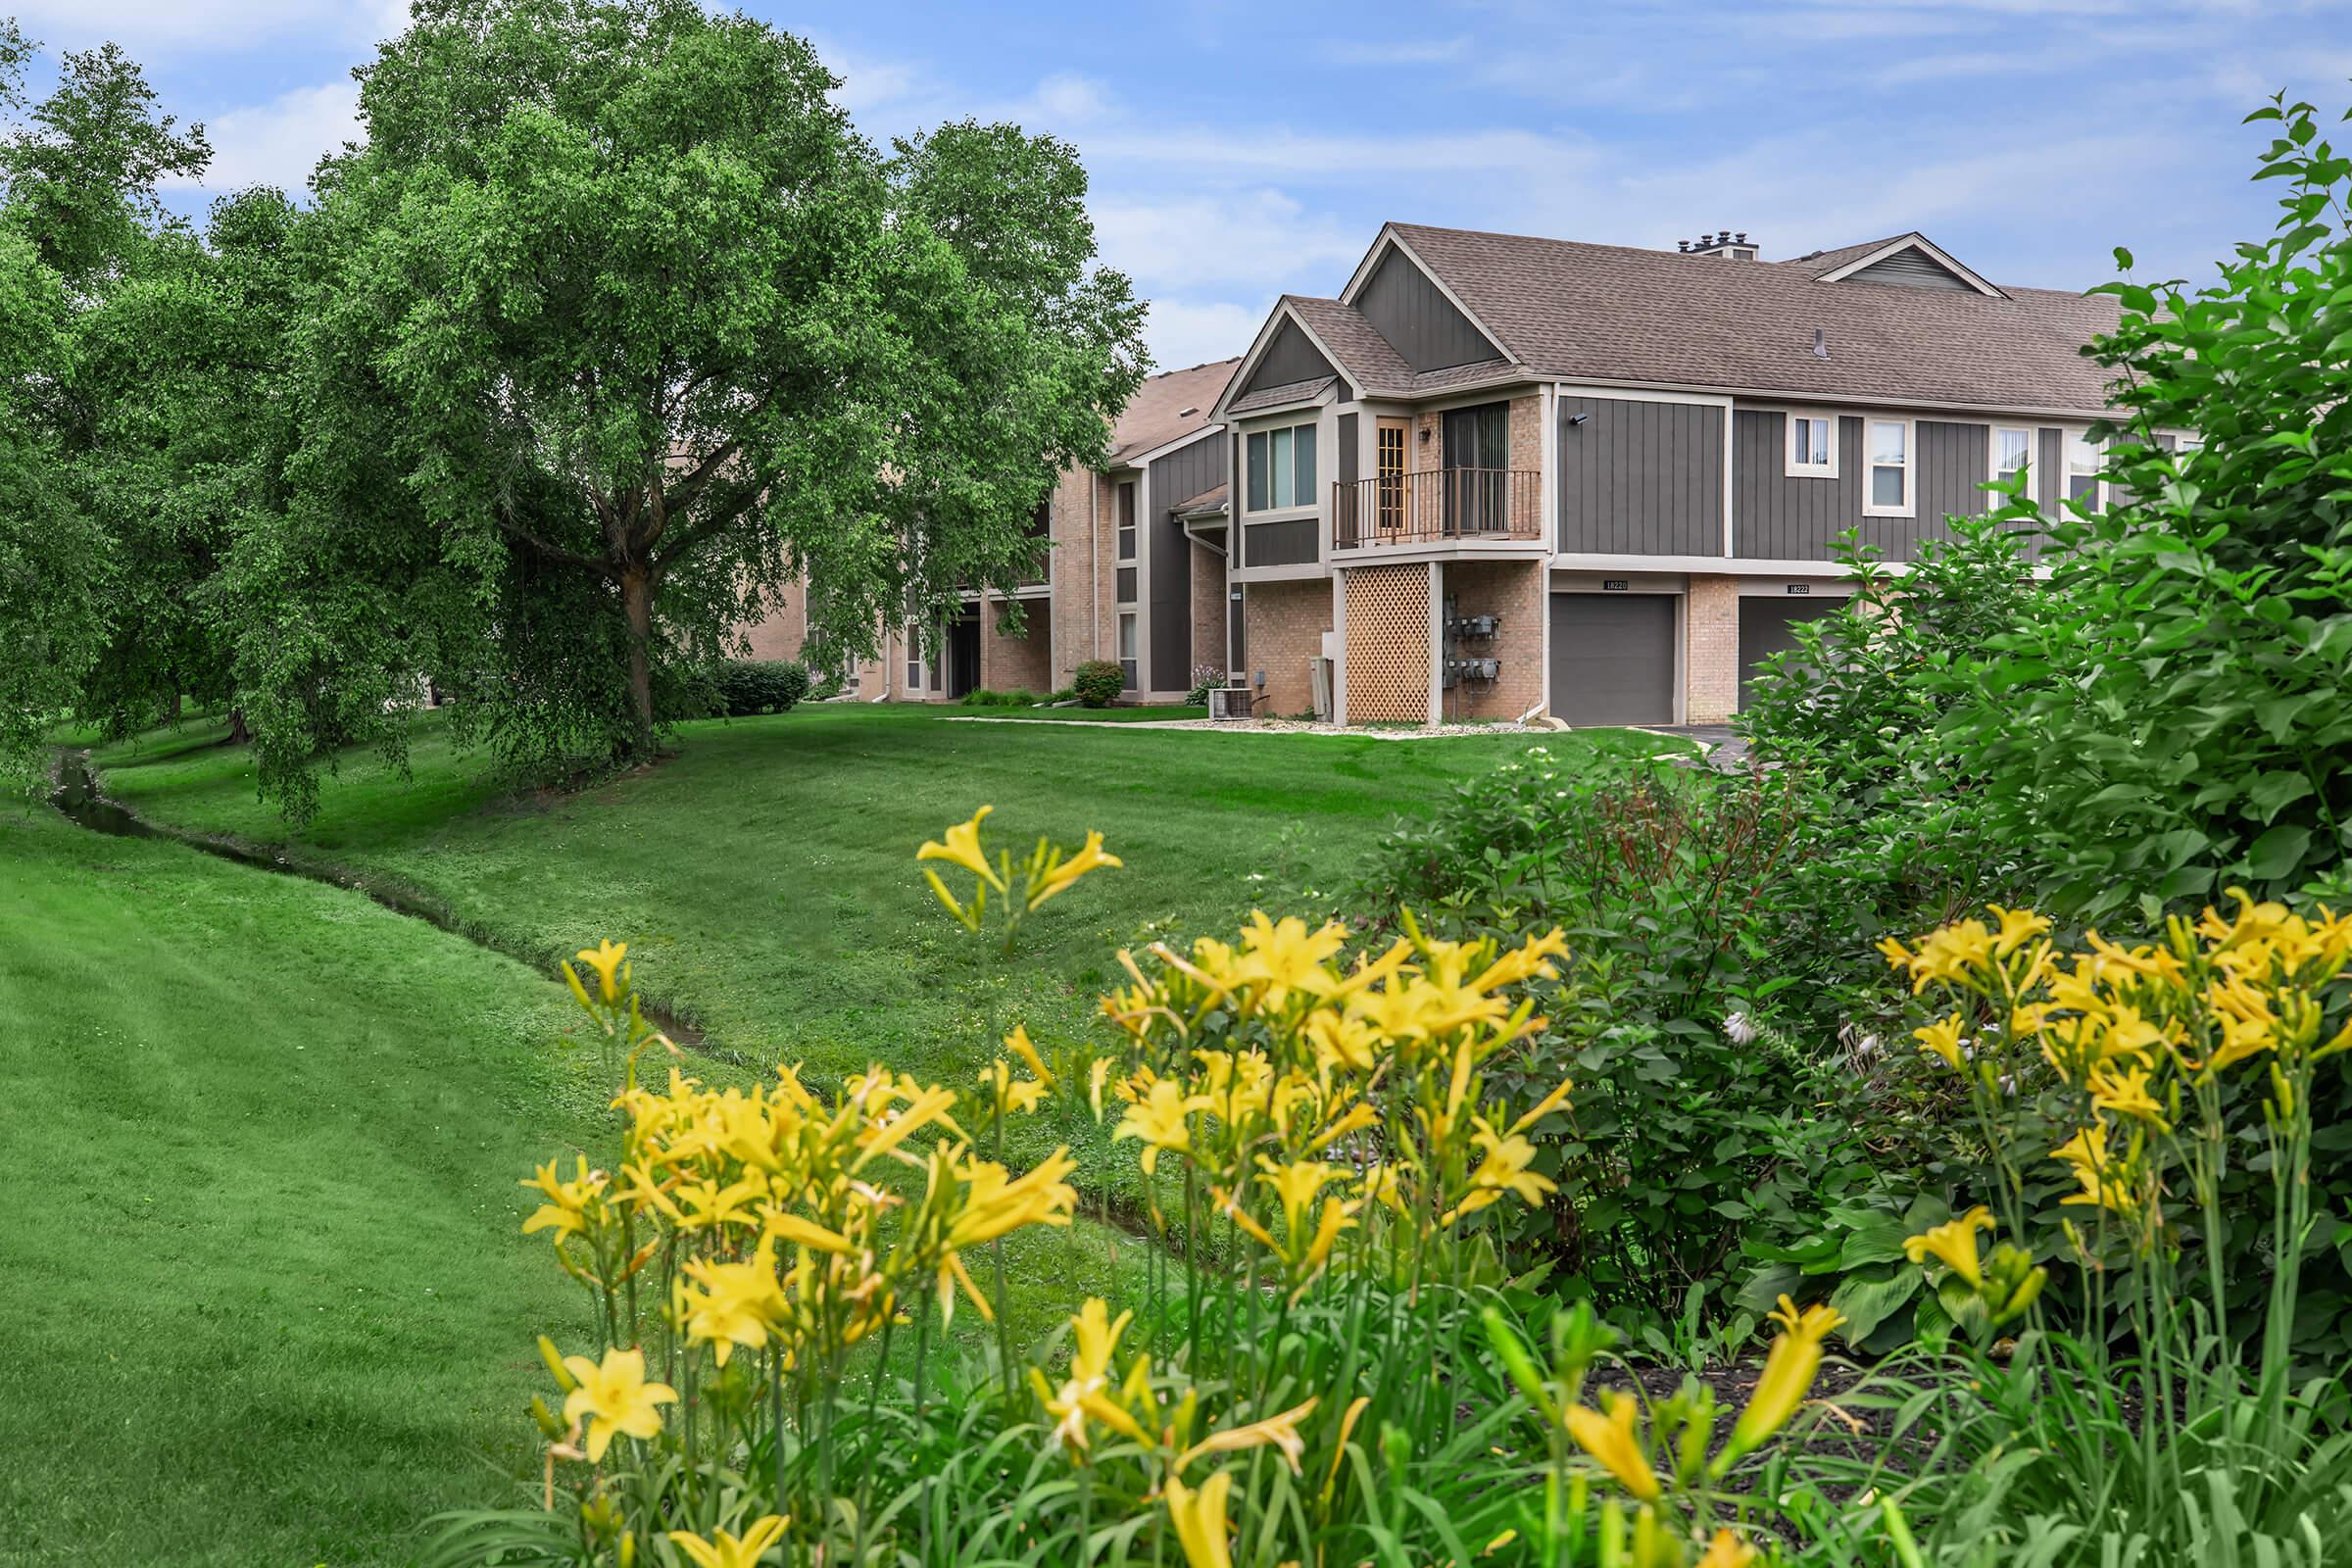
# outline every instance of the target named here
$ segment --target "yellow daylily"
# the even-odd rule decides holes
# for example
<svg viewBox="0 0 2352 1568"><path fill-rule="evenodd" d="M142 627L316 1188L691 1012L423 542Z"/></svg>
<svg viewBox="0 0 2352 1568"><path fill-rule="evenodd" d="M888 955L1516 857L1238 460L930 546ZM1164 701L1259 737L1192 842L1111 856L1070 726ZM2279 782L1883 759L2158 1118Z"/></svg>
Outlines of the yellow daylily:
<svg viewBox="0 0 2352 1568"><path fill-rule="evenodd" d="M549 1200L533 1211L524 1221L521 1232L527 1235L542 1229L553 1229L558 1243L588 1228L587 1207L601 1196L609 1180L604 1172L591 1169L584 1155L578 1158L575 1178L566 1182L556 1175L556 1163L552 1160L538 1169L533 1178L518 1184L545 1193Z"/></svg>
<svg viewBox="0 0 2352 1568"><path fill-rule="evenodd" d="M673 1531L668 1533L668 1540L699 1568L756 1568L760 1559L780 1539L789 1521L783 1516L769 1515L757 1521L740 1538L721 1530L709 1541L691 1532Z"/></svg>
<svg viewBox="0 0 2352 1568"><path fill-rule="evenodd" d="M607 1349L601 1364L577 1355L564 1357L564 1365L578 1384L566 1396L563 1414L567 1421L576 1422L586 1417L585 1450L590 1463L600 1463L613 1436L620 1435L643 1441L655 1437L662 1427L661 1405L676 1402L678 1396L671 1386L645 1381L645 1359L641 1349Z"/></svg>
<svg viewBox="0 0 2352 1568"><path fill-rule="evenodd" d="M1124 864L1119 858L1102 852L1103 837L1101 832L1090 830L1080 851L1066 858L1054 860L1028 890L1027 908L1033 910L1052 898L1066 890L1089 872L1102 867L1119 868Z"/></svg>
<svg viewBox="0 0 2352 1568"><path fill-rule="evenodd" d="M628 950L626 944L617 944L606 939L595 949L582 949L576 955L577 960L590 967L598 976L600 999L610 1005L618 1000L621 983L627 976L622 962Z"/></svg>
<svg viewBox="0 0 2352 1568"><path fill-rule="evenodd" d="M1181 1474L1194 1459L1209 1454L1238 1451L1269 1445L1278 1448L1294 1473L1298 1475L1304 1445L1297 1425L1320 1403L1317 1396L1297 1406L1250 1424L1217 1432L1187 1448L1174 1462L1174 1473Z"/></svg>
<svg viewBox="0 0 2352 1568"><path fill-rule="evenodd" d="M1718 1527L1706 1550L1697 1560L1695 1568L1748 1568L1760 1559L1757 1549L1743 1541L1730 1527Z"/></svg>
<svg viewBox="0 0 2352 1568"><path fill-rule="evenodd" d="M1227 1500L1232 1479L1229 1472L1217 1471L1196 1491L1186 1488L1182 1481L1172 1474L1165 1483L1165 1502L1189 1568L1231 1568L1230 1534L1227 1518Z"/></svg>
<svg viewBox="0 0 2352 1568"><path fill-rule="evenodd" d="M756 1349L766 1346L770 1331L787 1319L792 1308L775 1272L772 1238L764 1238L751 1259L735 1263L694 1258L683 1265L683 1272L701 1294L682 1286L677 1295L689 1343L713 1345L715 1362L724 1367L736 1346Z"/></svg>
<svg viewBox="0 0 2352 1568"><path fill-rule="evenodd" d="M1186 1096L1183 1085L1169 1078L1152 1082L1147 1094L1129 1105L1113 1135L1113 1143L1130 1138L1140 1139L1145 1146L1139 1156L1139 1166L1147 1175L1154 1173L1157 1153L1164 1151L1188 1155L1193 1148L1188 1118L1195 1111L1211 1108L1213 1102L1205 1096Z"/></svg>
<svg viewBox="0 0 2352 1568"><path fill-rule="evenodd" d="M1570 1438L1635 1497L1648 1502L1661 1496L1663 1489L1636 1434L1638 1403L1633 1394L1618 1390L1609 1396L1606 1416L1581 1404L1565 1410L1563 1420Z"/></svg>
<svg viewBox="0 0 2352 1568"><path fill-rule="evenodd" d="M1993 1229L1994 1222L1989 1209L1984 1205L1978 1205L1962 1215L1904 1241L1903 1248L1908 1259L1915 1264L1923 1263L1930 1254L1941 1260L1973 1288L1982 1283L1979 1248L1976 1238L1978 1231Z"/></svg>
<svg viewBox="0 0 2352 1568"><path fill-rule="evenodd" d="M1956 1070L1963 1065L1963 1054L1961 1040L1963 1018L1956 1012L1946 1018L1912 1032L1922 1052L1937 1056L1949 1067Z"/></svg>
<svg viewBox="0 0 2352 1568"><path fill-rule="evenodd" d="M1817 1303L1799 1312L1790 1298L1784 1294L1772 1318L1785 1330L1768 1350L1765 1365L1726 1446L1713 1465L1717 1475L1787 1424L1806 1398L1823 1359L1822 1341L1846 1320L1827 1303Z"/></svg>
<svg viewBox="0 0 2352 1568"><path fill-rule="evenodd" d="M1002 895L1006 888L996 868L992 866L979 841L981 821L993 811L993 806L983 804L966 822L949 827L944 834L944 841L926 841L918 848L917 860L945 859L969 870Z"/></svg>

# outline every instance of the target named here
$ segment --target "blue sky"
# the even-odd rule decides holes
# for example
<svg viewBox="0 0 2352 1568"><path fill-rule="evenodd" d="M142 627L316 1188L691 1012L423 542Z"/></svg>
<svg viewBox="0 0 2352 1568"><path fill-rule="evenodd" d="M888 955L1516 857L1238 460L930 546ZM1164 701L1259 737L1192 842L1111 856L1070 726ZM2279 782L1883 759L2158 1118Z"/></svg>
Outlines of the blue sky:
<svg viewBox="0 0 2352 1568"><path fill-rule="evenodd" d="M1147 9L1078 2L1006 6L747 1L745 9L815 40L861 128L878 139L963 115L1006 118L1067 137L1087 158L1103 252L1153 303L1151 344L1167 368L1242 352L1277 293L1336 293L1386 218L1649 246L1722 226L1747 230L1775 258L1918 227L1997 282L2082 288L2109 277L2111 248L2129 244L2146 275L2199 275L2236 240L2269 231L2275 188L2246 182L2265 136L2239 119L2280 86L2339 113L2352 99L2352 0L2267 4L2245 0L1818 0L1742 4L1299 4L1172 0ZM0 0L52 48L116 38L143 60L172 112L208 122L219 156L210 186L268 180L297 186L319 150L357 134L349 71L407 14L399 0Z"/></svg>

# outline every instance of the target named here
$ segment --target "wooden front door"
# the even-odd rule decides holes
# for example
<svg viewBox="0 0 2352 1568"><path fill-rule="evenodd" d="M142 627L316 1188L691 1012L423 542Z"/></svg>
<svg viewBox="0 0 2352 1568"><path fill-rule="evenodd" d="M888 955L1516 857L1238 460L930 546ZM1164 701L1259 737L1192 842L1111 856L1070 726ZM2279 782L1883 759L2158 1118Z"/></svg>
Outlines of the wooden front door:
<svg viewBox="0 0 2352 1568"><path fill-rule="evenodd" d="M1383 533L1394 534L1404 528L1408 420L1382 417L1376 424L1376 525Z"/></svg>

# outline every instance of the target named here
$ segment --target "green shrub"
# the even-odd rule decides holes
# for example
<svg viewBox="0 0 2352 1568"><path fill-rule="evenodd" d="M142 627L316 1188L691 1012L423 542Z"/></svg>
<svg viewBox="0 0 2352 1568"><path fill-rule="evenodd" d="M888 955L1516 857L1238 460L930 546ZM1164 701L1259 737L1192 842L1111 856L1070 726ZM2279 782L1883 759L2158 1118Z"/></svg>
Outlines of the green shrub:
<svg viewBox="0 0 2352 1568"><path fill-rule="evenodd" d="M1126 689L1123 668L1118 662L1109 661L1089 661L1079 664L1074 673L1070 690L1082 706L1099 709L1112 706Z"/></svg>
<svg viewBox="0 0 2352 1568"><path fill-rule="evenodd" d="M1020 688L1002 690L979 688L967 694L961 701L965 706L1000 708L1025 708L1038 706L1042 699L1034 692Z"/></svg>
<svg viewBox="0 0 2352 1568"><path fill-rule="evenodd" d="M788 711L807 695L810 684L808 670L799 662L775 661L728 661L717 665L712 673L716 710L728 717Z"/></svg>
<svg viewBox="0 0 2352 1568"><path fill-rule="evenodd" d="M1550 1212L1525 1218L1520 1239L1547 1247L1567 1287L1641 1324L1682 1318L1695 1288L1701 1318L1717 1323L1753 1305L1739 1294L1771 1250L1819 1234L1830 1209L1865 1202L1885 1184L1864 1155L1860 1117L1835 1111L1854 1101L1852 1075L1833 1042L1806 1042L1775 1022L1791 983L1781 967L1785 857L1806 823L1807 798L1794 774L1724 776L1637 760L1570 773L1538 747L1459 789L1430 819L1403 824L1382 843L1352 901L1367 909L1408 906L1431 934L1462 938L1558 921L1572 952L1556 991L1542 1000L1549 1021L1511 1070L1577 1081L1571 1135L1544 1146L1541 1170L1561 1184Z"/></svg>

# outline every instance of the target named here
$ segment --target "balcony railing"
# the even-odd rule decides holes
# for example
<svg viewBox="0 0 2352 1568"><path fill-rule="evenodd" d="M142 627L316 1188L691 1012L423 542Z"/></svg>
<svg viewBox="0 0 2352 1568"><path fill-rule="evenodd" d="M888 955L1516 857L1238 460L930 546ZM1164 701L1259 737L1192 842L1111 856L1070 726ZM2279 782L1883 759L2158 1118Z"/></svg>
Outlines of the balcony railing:
<svg viewBox="0 0 2352 1568"><path fill-rule="evenodd" d="M1542 537L1542 475L1535 470L1461 467L1408 472L1333 484L1334 546L1339 550L1453 540L1505 539L1535 540Z"/></svg>

